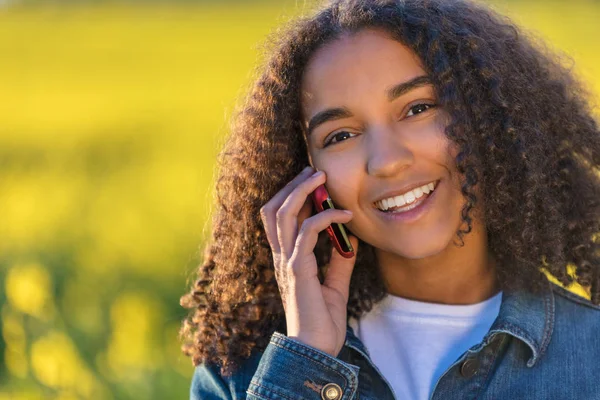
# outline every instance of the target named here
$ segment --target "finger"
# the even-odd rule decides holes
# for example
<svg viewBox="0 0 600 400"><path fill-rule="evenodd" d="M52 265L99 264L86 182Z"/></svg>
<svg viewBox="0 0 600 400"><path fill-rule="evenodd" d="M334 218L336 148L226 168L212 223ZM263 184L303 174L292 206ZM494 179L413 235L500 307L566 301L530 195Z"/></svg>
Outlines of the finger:
<svg viewBox="0 0 600 400"><path fill-rule="evenodd" d="M311 216L315 213L315 211L312 199L310 197L307 197L305 202L301 208L297 219L297 225L300 226L303 222L303 221Z"/></svg>
<svg viewBox="0 0 600 400"><path fill-rule="evenodd" d="M307 166L295 177L289 182L267 203L271 205L277 211L295 188L303 182L314 173L317 171L310 166Z"/></svg>
<svg viewBox="0 0 600 400"><path fill-rule="evenodd" d="M335 290L342 295L344 299L348 300L350 282L355 263L358 247L358 239L354 235L348 234L350 241L354 250L354 256L350 258L345 258L340 255L335 248L332 248L332 254L323 285Z"/></svg>
<svg viewBox="0 0 600 400"><path fill-rule="evenodd" d="M318 240L319 233L333 223L347 223L352 219L352 215L348 214L341 210L331 209L322 212L307 219L303 223L298 234L293 253L290 259L299 259L314 260L314 249ZM316 267L314 271L310 270L306 270L306 266L301 265L301 263L292 263L299 270L293 271L295 275L305 277L310 277L317 274ZM312 258L308 256L313 256Z"/></svg>
<svg viewBox="0 0 600 400"><path fill-rule="evenodd" d="M279 243L277 236L276 213L286 199L296 186L306 179L315 170L311 167L307 167L291 181L272 198L260 210L261 217L267 238L273 252L280 252Z"/></svg>
<svg viewBox="0 0 600 400"><path fill-rule="evenodd" d="M320 185L324 183L326 179L324 172L320 171L320 174L314 174L310 177L301 183L293 190L277 212L276 217L278 241L282 252L288 258L290 258L295 246L298 230L298 217L301 209L306 202L311 193Z"/></svg>

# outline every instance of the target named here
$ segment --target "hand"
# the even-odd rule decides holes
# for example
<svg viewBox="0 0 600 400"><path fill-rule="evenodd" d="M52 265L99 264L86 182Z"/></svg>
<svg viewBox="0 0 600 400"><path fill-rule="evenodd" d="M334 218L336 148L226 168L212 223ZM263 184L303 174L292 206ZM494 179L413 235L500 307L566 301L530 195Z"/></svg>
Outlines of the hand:
<svg viewBox="0 0 600 400"><path fill-rule="evenodd" d="M353 217L341 210L331 209L313 215L312 202L310 195L317 187L327 180L324 172L319 176L310 175L314 170L308 166L281 190L266 204L260 210L261 216L273 256L276 279L282 299L287 323L287 336L336 357L345 343L347 314L350 280L354 266L358 249L358 239L352 235L348 235L355 250L355 255L351 258L343 258L332 245L331 259L323 285L319 281L317 264L314 249L317 243L319 233L333 223L348 223Z"/></svg>

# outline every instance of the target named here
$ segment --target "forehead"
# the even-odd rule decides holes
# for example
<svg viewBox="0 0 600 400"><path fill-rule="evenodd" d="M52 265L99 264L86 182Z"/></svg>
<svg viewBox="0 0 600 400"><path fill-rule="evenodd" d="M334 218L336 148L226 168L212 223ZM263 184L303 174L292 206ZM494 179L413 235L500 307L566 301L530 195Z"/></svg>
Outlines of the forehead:
<svg viewBox="0 0 600 400"><path fill-rule="evenodd" d="M357 96L366 92L384 96L385 90L391 86L425 74L418 57L408 47L393 39L385 32L378 30L366 29L354 34L347 34L325 45L316 51L310 60L304 73L302 81L302 101L305 111L317 107L345 105L353 96Z"/></svg>

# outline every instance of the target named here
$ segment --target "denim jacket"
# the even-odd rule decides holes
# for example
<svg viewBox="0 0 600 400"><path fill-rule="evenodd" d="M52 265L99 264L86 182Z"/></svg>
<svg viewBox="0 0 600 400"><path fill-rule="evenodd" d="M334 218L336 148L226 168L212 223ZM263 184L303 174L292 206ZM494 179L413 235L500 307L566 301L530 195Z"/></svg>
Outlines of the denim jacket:
<svg viewBox="0 0 600 400"><path fill-rule="evenodd" d="M465 352L445 371L436 384L429 399L490 399L575 399L600 400L600 307L550 282L544 295L534 295L524 291L504 292L499 314L481 343L475 345ZM275 330L265 351L255 350L232 377L222 377L217 366L202 364L196 367L190 391L192 400L241 399L324 399L329 400L346 399L382 400L395 399L391 386L372 361L367 350L348 324L345 344L340 353L335 357L288 337Z"/></svg>

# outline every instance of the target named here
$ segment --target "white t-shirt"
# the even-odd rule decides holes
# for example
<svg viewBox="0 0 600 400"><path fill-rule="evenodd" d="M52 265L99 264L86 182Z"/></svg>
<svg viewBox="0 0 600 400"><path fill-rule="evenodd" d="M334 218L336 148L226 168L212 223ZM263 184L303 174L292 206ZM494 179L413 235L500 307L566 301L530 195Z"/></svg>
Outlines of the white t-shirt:
<svg viewBox="0 0 600 400"><path fill-rule="evenodd" d="M502 291L480 303L468 305L452 305L421 302L390 295L389 294L369 312L358 320L350 318L349 323L357 337L364 343L372 360L392 386L397 399L416 400L428 399L441 375L467 350L482 341L498 314L501 302Z"/></svg>

